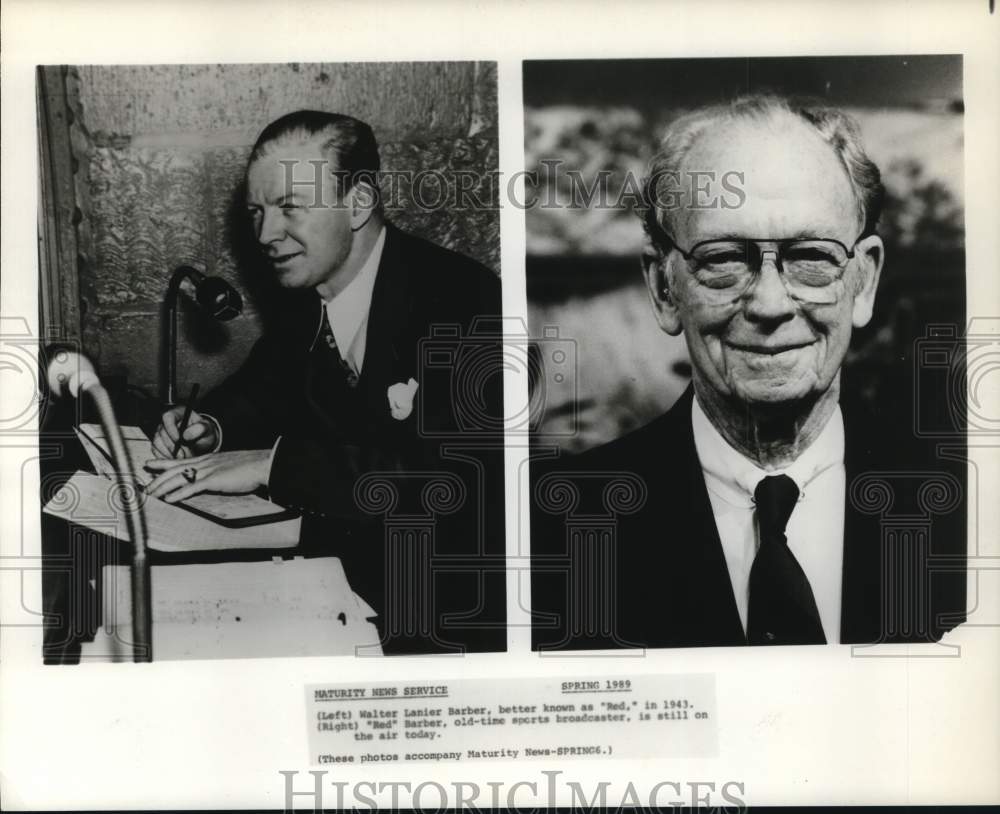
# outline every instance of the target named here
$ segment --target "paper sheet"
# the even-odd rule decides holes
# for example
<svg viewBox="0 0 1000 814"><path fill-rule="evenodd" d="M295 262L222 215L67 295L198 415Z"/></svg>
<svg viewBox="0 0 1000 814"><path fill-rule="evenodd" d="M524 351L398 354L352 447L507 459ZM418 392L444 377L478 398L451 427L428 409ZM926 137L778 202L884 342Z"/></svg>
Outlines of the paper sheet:
<svg viewBox="0 0 1000 814"><path fill-rule="evenodd" d="M249 548L285 548L294 546L298 543L301 520L296 519L235 529L228 528L160 500L141 495L147 525L150 549L169 552ZM116 482L100 475L77 471L44 507L44 512L125 541L131 541Z"/></svg>
<svg viewBox="0 0 1000 814"><path fill-rule="evenodd" d="M375 655L381 653L377 628L368 620L376 614L350 588L340 560L332 557L309 559L298 558L264 562L153 566L151 572L152 620L154 659L217 658L330 655L361 653ZM90 658L130 659L132 604L128 566L106 566L103 572L103 618L107 634L87 649Z"/></svg>
<svg viewBox="0 0 1000 814"><path fill-rule="evenodd" d="M255 495L243 495L204 493L186 499L182 504L225 520L230 520L282 513L284 508ZM110 454L110 448L100 424L82 423L75 431L97 473L113 479L116 472ZM140 427L124 426L120 428L134 469L137 482L145 487L154 479L154 475L143 468L143 463L155 456L151 442Z"/></svg>

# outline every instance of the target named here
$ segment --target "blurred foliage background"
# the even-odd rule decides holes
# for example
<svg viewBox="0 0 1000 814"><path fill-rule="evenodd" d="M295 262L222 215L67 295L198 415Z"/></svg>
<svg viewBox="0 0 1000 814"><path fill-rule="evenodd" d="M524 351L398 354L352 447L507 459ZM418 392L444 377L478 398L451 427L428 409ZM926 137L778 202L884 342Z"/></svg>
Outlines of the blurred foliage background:
<svg viewBox="0 0 1000 814"><path fill-rule="evenodd" d="M855 333L843 376L844 398L862 398L874 412L897 413L900 420L910 420L913 389L920 384L913 367L913 347L931 325L953 324L960 335L965 319L962 62L960 56L935 56L526 62L524 69L526 170L537 173L537 183L529 187L527 218L527 288L532 336L558 334L560 348L572 347L571 360L554 365L548 343L539 342L541 366L534 388L536 440L576 452L613 439L655 418L670 406L691 380L684 337L668 337L657 327L641 280L639 256L643 233L633 205L648 162L668 121L694 107L758 90L813 97L847 110L858 122L868 155L879 165L888 195L879 229L886 245L886 262L871 325ZM590 202L579 190L595 190ZM578 173L575 199L572 173Z"/></svg>

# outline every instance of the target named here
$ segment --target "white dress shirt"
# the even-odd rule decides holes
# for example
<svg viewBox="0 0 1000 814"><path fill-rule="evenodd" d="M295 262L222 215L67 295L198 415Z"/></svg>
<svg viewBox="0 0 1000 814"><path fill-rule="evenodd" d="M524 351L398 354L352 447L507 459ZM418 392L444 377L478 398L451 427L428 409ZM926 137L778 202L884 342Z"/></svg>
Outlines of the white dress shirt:
<svg viewBox="0 0 1000 814"><path fill-rule="evenodd" d="M360 376L365 356L367 329L374 287L386 237L386 230L383 225L369 255L358 273L345 288L330 300L324 303L333 334L342 357L356 374ZM220 423L212 416L202 413L202 417L209 420L215 425L217 440L213 453L219 451L222 445L222 429ZM281 436L271 448L268 464L269 474Z"/></svg>
<svg viewBox="0 0 1000 814"><path fill-rule="evenodd" d="M817 438L785 470L765 471L732 447L712 424L695 398L693 402L692 421L696 450L703 473L743 627L747 626L750 572L759 542L752 498L759 480L769 475L785 474L794 480L801 493L786 528L788 545L809 580L816 602L827 643L839 643L842 594L843 544L845 499L844 436L843 418L838 405Z"/></svg>
<svg viewBox="0 0 1000 814"><path fill-rule="evenodd" d="M372 250L357 274L346 287L331 299L324 302L331 328L341 356L357 376L361 375L365 355L367 329L374 287L386 237L386 228L382 226ZM268 462L268 483L276 452L281 440L280 435L272 447Z"/></svg>
<svg viewBox="0 0 1000 814"><path fill-rule="evenodd" d="M325 304L332 331L342 357L357 375L361 374L365 354L367 329L374 286L386 238L386 230L383 226L368 257L356 276L343 290Z"/></svg>

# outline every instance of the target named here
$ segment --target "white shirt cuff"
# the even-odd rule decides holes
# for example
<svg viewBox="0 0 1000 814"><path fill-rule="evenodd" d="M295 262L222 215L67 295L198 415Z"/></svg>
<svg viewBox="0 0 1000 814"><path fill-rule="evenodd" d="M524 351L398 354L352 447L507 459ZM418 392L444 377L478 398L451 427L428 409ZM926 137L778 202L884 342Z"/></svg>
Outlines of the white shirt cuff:
<svg viewBox="0 0 1000 814"><path fill-rule="evenodd" d="M267 468L267 473L266 480L268 491L270 491L270 477L277 448L281 440L282 436L279 436L272 447L268 461Z"/></svg>
<svg viewBox="0 0 1000 814"><path fill-rule="evenodd" d="M222 447L222 442L223 434L221 425L217 419L210 415L205 413L199 413L200 419L206 419L212 423L215 428L217 441L214 447L210 452L211 453L218 452Z"/></svg>

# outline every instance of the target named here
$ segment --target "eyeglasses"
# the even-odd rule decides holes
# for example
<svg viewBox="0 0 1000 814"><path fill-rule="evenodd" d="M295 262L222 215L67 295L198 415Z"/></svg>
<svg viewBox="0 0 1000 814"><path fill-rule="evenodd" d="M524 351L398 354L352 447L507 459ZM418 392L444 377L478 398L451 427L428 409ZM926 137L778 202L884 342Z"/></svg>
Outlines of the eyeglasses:
<svg viewBox="0 0 1000 814"><path fill-rule="evenodd" d="M789 293L795 298L816 303L835 302L839 294L833 284L841 278L848 263L855 255L855 250L863 235L849 248L838 240L826 238L799 238L777 239L743 238L706 240L696 244L688 251L682 250L667 233L662 233L689 264L690 271L709 297L716 301L732 301L743 295L762 266L765 256L771 256Z"/></svg>

